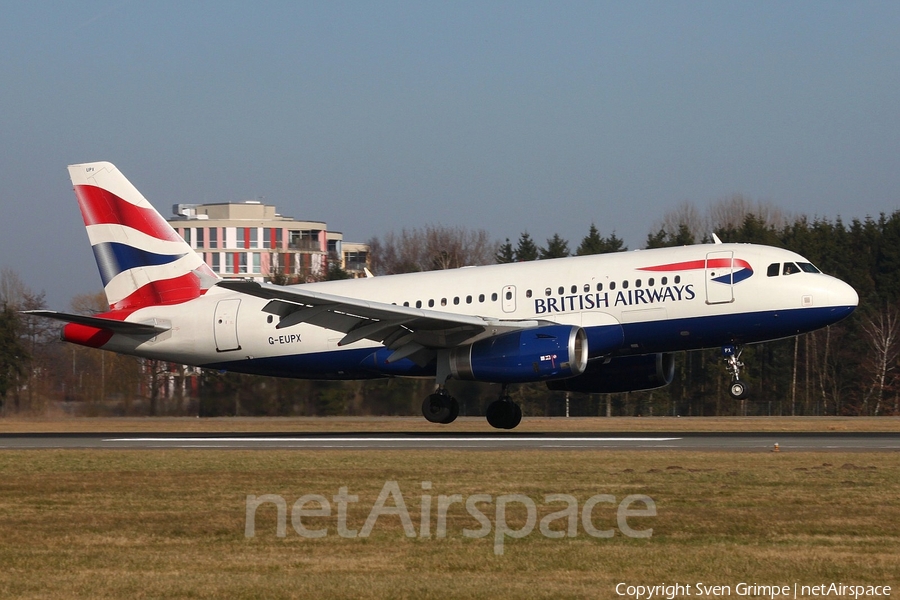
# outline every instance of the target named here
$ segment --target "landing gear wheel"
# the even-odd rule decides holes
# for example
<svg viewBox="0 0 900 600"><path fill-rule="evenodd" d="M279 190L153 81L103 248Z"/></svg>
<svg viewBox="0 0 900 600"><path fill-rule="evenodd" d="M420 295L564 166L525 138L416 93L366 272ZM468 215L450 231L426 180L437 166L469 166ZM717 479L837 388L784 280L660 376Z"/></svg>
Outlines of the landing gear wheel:
<svg viewBox="0 0 900 600"><path fill-rule="evenodd" d="M520 407L517 403L511 402L513 410L513 414L510 420L507 424L507 429L513 429L519 425L521 421L522 417L522 412Z"/></svg>
<svg viewBox="0 0 900 600"><path fill-rule="evenodd" d="M422 412L427 421L433 423L448 424L454 421L457 417L459 413L459 405L457 400L446 393L442 393L438 392L430 395L423 401L422 408Z"/></svg>
<svg viewBox="0 0 900 600"><path fill-rule="evenodd" d="M746 398L749 392L747 384L740 379L740 370L744 365L740 358L742 350L740 347L730 346L726 346L722 348L723 355L726 365L726 369L731 376L731 383L729 389L729 393L733 399L742 399Z"/></svg>
<svg viewBox="0 0 900 600"><path fill-rule="evenodd" d="M729 389L729 393L733 398L738 400L746 398L748 394L748 388L746 384L742 381L738 380L734 380L731 384Z"/></svg>
<svg viewBox="0 0 900 600"><path fill-rule="evenodd" d="M486 414L487 421L492 427L500 429L514 429L521 421L522 415L521 408L507 396L505 396L493 402L487 407Z"/></svg>
<svg viewBox="0 0 900 600"><path fill-rule="evenodd" d="M454 398L450 396L450 413L448 417L443 421L440 422L443 424L449 424L453 422L458 417L459 413L459 405L458 401Z"/></svg>

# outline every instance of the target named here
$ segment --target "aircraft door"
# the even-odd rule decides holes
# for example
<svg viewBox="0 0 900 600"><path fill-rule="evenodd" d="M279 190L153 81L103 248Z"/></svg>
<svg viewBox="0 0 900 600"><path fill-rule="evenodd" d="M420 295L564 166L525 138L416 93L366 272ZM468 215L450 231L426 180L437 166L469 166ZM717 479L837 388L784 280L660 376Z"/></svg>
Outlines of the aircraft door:
<svg viewBox="0 0 900 600"><path fill-rule="evenodd" d="M501 297L503 311L507 313L515 312L516 308L515 287L516 286L508 285L503 287Z"/></svg>
<svg viewBox="0 0 900 600"><path fill-rule="evenodd" d="M733 290L733 252L729 251L707 252L705 271L705 282L707 298L707 304L714 304L729 303L734 301Z"/></svg>
<svg viewBox="0 0 900 600"><path fill-rule="evenodd" d="M241 299L230 299L217 302L214 319L214 333L217 352L223 352L241 349L238 339L237 326L237 317Z"/></svg>

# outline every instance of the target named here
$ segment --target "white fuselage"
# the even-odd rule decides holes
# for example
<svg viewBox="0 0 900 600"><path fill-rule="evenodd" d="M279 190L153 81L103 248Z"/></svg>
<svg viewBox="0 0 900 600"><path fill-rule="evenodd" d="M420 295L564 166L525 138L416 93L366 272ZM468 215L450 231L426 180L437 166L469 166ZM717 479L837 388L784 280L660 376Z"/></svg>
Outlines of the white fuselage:
<svg viewBox="0 0 900 600"><path fill-rule="evenodd" d="M838 321L854 309L858 300L855 290L838 279L797 265L809 265L803 257L782 249L748 244L713 244L651 250L307 284L301 287L330 294L429 310L507 320L533 320L584 327L590 343L592 329L620 324L625 338L620 348L603 350L602 355L641 354L756 342L794 335ZM362 360L381 346L367 339L338 347L344 333L305 323L278 329L279 318L263 311L267 300L215 287L202 296L184 303L140 308L126 320L171 325L171 329L151 339L115 334L103 347L107 349L180 363L270 375L333 378L371 377L389 374L358 366ZM409 375L429 374L412 370ZM589 347L591 358L599 356Z"/></svg>

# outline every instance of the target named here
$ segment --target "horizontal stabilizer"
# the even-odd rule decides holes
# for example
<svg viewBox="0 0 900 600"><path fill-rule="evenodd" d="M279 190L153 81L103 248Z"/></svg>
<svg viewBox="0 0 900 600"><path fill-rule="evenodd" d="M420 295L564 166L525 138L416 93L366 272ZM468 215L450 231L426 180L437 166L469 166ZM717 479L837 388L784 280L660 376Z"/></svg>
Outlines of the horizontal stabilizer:
<svg viewBox="0 0 900 600"><path fill-rule="evenodd" d="M29 311L21 311L25 314L53 319L61 321L94 327L111 331L118 334L133 335L155 335L170 330L169 326L156 324L122 321L106 318L72 314L48 310L31 310Z"/></svg>

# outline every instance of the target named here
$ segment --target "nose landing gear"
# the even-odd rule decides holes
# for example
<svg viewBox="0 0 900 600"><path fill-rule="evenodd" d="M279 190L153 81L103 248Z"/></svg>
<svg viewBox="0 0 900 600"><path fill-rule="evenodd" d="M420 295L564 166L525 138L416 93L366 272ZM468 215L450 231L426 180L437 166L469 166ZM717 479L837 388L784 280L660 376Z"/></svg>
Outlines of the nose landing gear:
<svg viewBox="0 0 900 600"><path fill-rule="evenodd" d="M742 352L742 348L733 346L724 346L722 349L723 355L726 365L726 370L731 374L731 383L729 389L729 393L733 399L745 399L749 392L747 384L740 379L740 370L745 364L739 360Z"/></svg>

